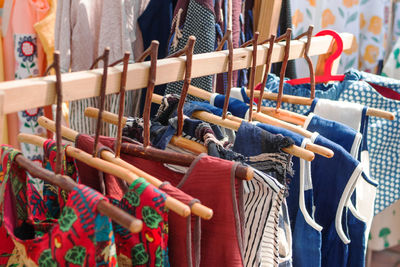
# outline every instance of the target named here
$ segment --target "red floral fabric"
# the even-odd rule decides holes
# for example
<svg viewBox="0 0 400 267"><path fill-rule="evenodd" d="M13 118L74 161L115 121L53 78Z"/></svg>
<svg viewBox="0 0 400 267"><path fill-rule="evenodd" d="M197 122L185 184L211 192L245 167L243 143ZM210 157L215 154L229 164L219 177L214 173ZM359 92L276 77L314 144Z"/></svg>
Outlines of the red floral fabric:
<svg viewBox="0 0 400 267"><path fill-rule="evenodd" d="M51 217L58 218L60 214L60 210L65 206L68 194L63 190L52 184L44 181L43 190L43 198L49 210ZM55 140L49 139L44 142L43 148L44 153L43 162L43 167L51 171L54 171L56 166L56 157L57 151L56 144ZM64 152L64 156L62 159L62 163L61 174L69 176L70 178L79 183L79 178L78 173L76 170L76 166L75 159L66 155ZM63 145L64 149L69 145Z"/></svg>
<svg viewBox="0 0 400 267"><path fill-rule="evenodd" d="M122 227L114 223L115 238L117 247L118 261L119 266L169 266L169 262L167 249L168 237L168 214L165 205L166 194L162 192L156 187L150 184L143 178L136 179L127 189L120 179L111 175L98 172L97 170L81 162L77 162L78 169L82 183L87 183L96 188L101 188L103 183L105 193L112 203L118 206L130 214L142 220L144 224L141 232L137 234L133 234ZM81 134L76 141L76 146L86 152L91 153L93 149L93 140L90 136ZM99 142L99 148L104 149L103 145Z"/></svg>
<svg viewBox="0 0 400 267"><path fill-rule="evenodd" d="M15 156L20 152L11 149L2 147L2 162L3 178L1 186L1 205L0 236L9 236L0 245L0 252L5 249L3 243L13 239L15 246L7 258L3 257L4 264L15 266L24 264L26 266L117 266L114 239L110 218L99 214L96 210L97 203L105 198L93 190L83 185L78 185L69 195L66 203L57 222L41 221L36 218L37 214L44 214L48 211L43 199L38 198L37 204L32 205L26 201L31 191L26 185L27 177L25 170L21 169L14 161Z"/></svg>
<svg viewBox="0 0 400 267"><path fill-rule="evenodd" d="M144 178L139 178L132 183L128 191L120 201L112 200L112 202L121 208L144 222L142 231L137 234L131 233L117 224L114 224L115 238L117 246L118 262L120 266L168 266L167 239L168 235L167 218L167 213L164 206L166 197L165 194L160 191L155 187L147 182Z"/></svg>

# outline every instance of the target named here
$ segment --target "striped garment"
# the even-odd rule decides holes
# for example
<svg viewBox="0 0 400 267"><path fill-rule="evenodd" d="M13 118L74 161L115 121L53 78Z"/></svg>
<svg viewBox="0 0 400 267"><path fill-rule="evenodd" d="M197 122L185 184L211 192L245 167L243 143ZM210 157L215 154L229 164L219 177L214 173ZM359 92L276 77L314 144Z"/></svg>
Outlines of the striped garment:
<svg viewBox="0 0 400 267"><path fill-rule="evenodd" d="M244 194L243 198L244 206L244 252L245 262L244 266L278 266L281 261L279 255L286 254L281 251L280 246L281 240L277 240L281 235L282 231L290 236L291 234L287 233L285 229L279 227L279 221L289 218L283 214L284 197L285 189L276 179L255 169L253 179L249 181L244 182ZM289 249L292 246L288 244Z"/></svg>

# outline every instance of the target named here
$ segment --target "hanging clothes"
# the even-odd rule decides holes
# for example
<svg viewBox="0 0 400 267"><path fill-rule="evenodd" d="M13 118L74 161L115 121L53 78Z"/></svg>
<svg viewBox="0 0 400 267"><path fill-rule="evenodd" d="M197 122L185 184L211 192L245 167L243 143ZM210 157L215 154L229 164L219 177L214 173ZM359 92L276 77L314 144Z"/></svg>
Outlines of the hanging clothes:
<svg viewBox="0 0 400 267"><path fill-rule="evenodd" d="M400 148L399 123L400 119L397 115L394 120L390 121L376 117L369 117L367 129L367 140L370 159L370 177L373 177L380 185L377 191L375 206L375 214L384 209L399 198L400 186L398 182L398 177L400 177L400 171L397 167L399 163L397 154ZM381 95L389 95L398 96L398 80L391 79L355 70L351 70L345 74L345 78L343 82L336 82L325 85L321 84L316 84L316 97L347 102L358 103L364 106L386 110L391 112L398 113L399 107L398 101L387 98ZM286 94L309 97L310 93L309 84L305 84L293 86L284 83L284 94ZM302 114L308 113L311 107L282 103L282 108ZM274 92L278 92L279 78L270 74L267 82L266 89ZM270 101L263 101L264 105L271 106L276 104Z"/></svg>
<svg viewBox="0 0 400 267"><path fill-rule="evenodd" d="M265 198L256 195L259 189L266 190L271 183L279 184L283 184L277 196L279 201L276 204L275 216L279 218L276 222L279 221L278 225L268 224L264 227L264 235L253 237L253 227L250 223L245 225L248 234L246 239L261 242L261 250L258 250L253 247L247 247L249 253L256 253L261 255L260 264L271 264L271 257L278 264L285 266L292 266L292 236L286 202L284 198L287 184L286 173L291 171L291 163L289 155L279 150L282 148L287 147L293 144L293 140L279 135L273 135L247 122L242 122L236 136L235 142L232 150L245 156L245 162L256 169L255 176L252 180L244 183L250 189L245 196L245 210L249 212L245 214L246 222L257 222L262 223L263 220L258 213L252 214L255 210L262 210L263 205L268 202ZM270 237L265 233L270 233L273 228L275 232L275 238L273 238L273 246L269 245L267 250L265 244L272 242ZM257 262L254 258L250 258L250 262ZM276 180L269 176L270 175L275 176ZM270 254L274 252L274 257Z"/></svg>
<svg viewBox="0 0 400 267"><path fill-rule="evenodd" d="M159 266L168 265L167 243L168 237L168 226L167 212L164 207L166 195L147 182L142 178L137 179L129 186L120 179L108 174L104 174L82 162L73 160L67 156L68 161L63 163L67 171L76 174L79 172L84 179L79 180L84 184L89 184L101 191L113 205L117 206L131 215L144 221L143 230L139 233L135 234L113 222L113 230L115 237L118 264L124 266L133 266L133 264L144 265ZM52 140L48 140L45 145L48 156L48 167L54 172L56 149L55 142ZM77 147L82 148L89 153L93 148L93 138L82 134L77 139ZM46 201L52 200L52 208L56 204L62 205L62 201L57 203L57 199L53 198ZM57 192L58 188L51 190L49 187L49 191ZM107 148L100 146L100 151ZM58 194L64 196L65 192Z"/></svg>
<svg viewBox="0 0 400 267"><path fill-rule="evenodd" d="M315 207L313 211L315 217L315 221L322 226L321 266L346 266L347 262L350 257L348 243L352 241L348 239L348 231L349 227L348 220L348 212L345 204L357 180L361 179L362 171L361 164L357 161L346 151L342 147L315 133L311 139L313 143L327 147L334 151L334 157L330 159L317 155L311 163L312 186L313 190ZM289 195L288 199L291 217L291 221L297 222L296 215L298 210L299 196L298 190L295 183L293 186L289 186ZM263 124L258 124L262 127L274 133L284 133L284 135L293 136L294 134L289 131L275 127ZM339 236L338 232L342 233L343 237Z"/></svg>
<svg viewBox="0 0 400 267"><path fill-rule="evenodd" d="M54 218L59 218L61 212L67 201L68 196L67 192L48 182L44 182L43 187L43 198L48 208L48 213ZM57 156L56 141L54 140L50 139L46 140L43 146L43 167L49 170L54 172L56 168L56 154ZM79 176L77 170L76 164L74 159L66 155L62 159L61 164L62 168L60 174L65 175L71 178L75 182L79 183ZM64 145L64 151L68 146L69 145Z"/></svg>
<svg viewBox="0 0 400 267"><path fill-rule="evenodd" d="M168 54L168 40L170 35L173 12L173 0L150 0L146 8L138 19L138 28L140 31L143 41L143 47L150 47L152 40L159 40L158 58L165 58ZM144 106L147 88L143 88L140 103L140 114L142 114ZM166 84L155 86L154 93L161 95L165 93ZM153 104L151 111L151 118L157 111L157 105Z"/></svg>
<svg viewBox="0 0 400 267"><path fill-rule="evenodd" d="M133 59L134 46L131 44L135 42L137 17L140 15L140 8L145 9L142 5L142 1L129 1L112 3L97 0L95 1L82 0L78 1L67 2L63 1L58 3L57 8L55 30L55 49L60 50L61 60L61 70L65 72L74 71L88 70L97 57L101 55L106 47L110 47L110 55L109 60L110 64L122 58L125 51L131 52L131 59ZM84 116L83 113L86 107L93 106L98 106L98 98L90 98L81 100L71 101L69 106L70 114L70 124L71 128L82 133L94 134L95 128L95 121ZM134 105L140 100L140 90L133 90L126 93L124 113L128 115L136 115L138 111L138 105ZM118 95L106 96L105 109L115 113L118 113ZM116 131L116 126L103 127L103 134L108 135L115 135Z"/></svg>
<svg viewBox="0 0 400 267"><path fill-rule="evenodd" d="M1 184L3 195L1 210L2 227L15 245L7 264L19 264L39 266L58 264L63 264L116 266L115 244L111 232L111 219L99 214L96 210L97 203L104 198L88 187L78 184L69 195L66 205L63 209L60 218L55 223L41 222L34 217L40 212L46 215L46 206L38 193L36 198L30 198L25 183L28 178L25 171L19 168L14 161L19 152L11 149L2 152L4 179ZM105 258L101 253L107 253Z"/></svg>
<svg viewBox="0 0 400 267"><path fill-rule="evenodd" d="M293 173L288 186L288 195L286 199L288 204L288 210L293 238L293 266L321 266L321 253L322 237L321 232L322 228L315 221L314 215L315 211L314 195L314 191L312 182L311 163L295 157L292 159L293 165ZM296 145L304 147L307 139L297 134L282 128L262 123L256 123L257 126L271 133L278 134L289 137L294 141ZM306 220L306 215L309 218ZM315 222L310 222L310 220Z"/></svg>
<svg viewBox="0 0 400 267"><path fill-rule="evenodd" d="M47 14L44 18L37 22L33 25L39 39L43 47L44 52L46 56L46 66L50 66L53 62L54 42L54 35L55 37L54 31L56 18L57 0L48 0L49 10Z"/></svg>
<svg viewBox="0 0 400 267"><path fill-rule="evenodd" d="M175 9L173 22L171 26L172 35L170 39L169 54L171 54L185 47L189 37L192 35L196 37L196 42L194 48L194 54L205 53L214 51L216 36L215 26L216 20L214 9L215 1L207 0L181 0L177 2ZM191 79L191 84L207 91L211 92L213 87L213 76L210 75L203 77ZM180 94L183 83L183 81L170 83L166 86L165 94ZM188 100L195 100L195 97L188 95Z"/></svg>
<svg viewBox="0 0 400 267"><path fill-rule="evenodd" d="M204 205L220 212L215 213L211 221L201 221L191 216L186 219L174 213L169 214L169 231L168 252L171 266L193 266L218 266L222 265L243 266L243 248L242 223L240 219L243 213L241 204L242 182L235 179L235 171L237 163L216 158L201 154L195 159L185 175L165 167L163 163L134 157L123 152L129 152L129 143L123 143L121 150L122 159L161 180L168 181L172 185L186 193L185 197L168 184L163 184L161 189L176 198L191 206L198 200L188 196L186 194L193 196L201 200ZM100 142L109 147L113 147L115 142L113 138L102 137ZM195 224L194 230L189 226L193 223Z"/></svg>

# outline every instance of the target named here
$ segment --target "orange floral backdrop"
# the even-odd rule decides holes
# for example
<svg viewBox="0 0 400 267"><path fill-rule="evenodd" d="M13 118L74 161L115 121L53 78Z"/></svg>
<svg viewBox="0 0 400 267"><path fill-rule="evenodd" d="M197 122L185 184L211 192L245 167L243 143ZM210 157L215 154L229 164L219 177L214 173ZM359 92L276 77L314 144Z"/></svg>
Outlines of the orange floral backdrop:
<svg viewBox="0 0 400 267"><path fill-rule="evenodd" d="M355 68L366 71L375 73L377 69L379 61L384 58L387 34L390 5L390 0L341 0L337 1L321 0L291 0L292 12L292 21L294 29L294 34L297 35L305 31L311 23L314 25L315 33L323 29L331 29L340 32L349 32L355 35L356 39L356 45L344 53L341 60L338 72L342 73L351 68ZM295 63L302 66L297 67L299 77L307 75L307 68L302 64L306 64L300 61Z"/></svg>

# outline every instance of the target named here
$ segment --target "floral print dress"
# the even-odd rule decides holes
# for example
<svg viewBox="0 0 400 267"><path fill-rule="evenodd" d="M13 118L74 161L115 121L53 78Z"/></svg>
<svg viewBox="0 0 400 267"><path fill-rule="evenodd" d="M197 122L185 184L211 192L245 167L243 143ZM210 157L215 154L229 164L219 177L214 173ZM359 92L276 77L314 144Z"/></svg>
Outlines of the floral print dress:
<svg viewBox="0 0 400 267"><path fill-rule="evenodd" d="M167 247L168 239L168 212L165 207L166 194L162 192L156 187L150 184L143 178L139 178L132 183L122 197L117 197L117 194L110 193L110 188L106 188L106 194L109 201L133 216L143 221L143 228L141 232L135 234L115 223L113 224L118 262L118 266L169 266ZM65 156L62 162L62 172L70 176L77 181L79 180L78 173L85 178L84 181L100 181L100 177L96 176L88 177L93 174L93 168L84 164L77 164L73 158ZM51 185L45 183L44 188L44 197L48 206L53 208L55 212L63 207L66 193ZM54 140L47 140L43 146L44 152L44 162L47 168L52 171L55 169L56 145ZM117 186L117 178L111 175L105 174L105 182L106 186ZM109 183L110 180L115 180L115 183ZM89 144L88 149L93 147ZM92 139L88 135L87 138Z"/></svg>
<svg viewBox="0 0 400 267"><path fill-rule="evenodd" d="M142 232L136 234L130 233L128 230L114 223L115 238L117 246L118 262L119 266L169 266L167 247L168 230L167 219L167 213L164 206L166 197L159 189L150 184L143 178L139 178L131 184L128 191L120 201L112 200L112 202L127 212L144 221Z"/></svg>
<svg viewBox="0 0 400 267"><path fill-rule="evenodd" d="M31 183L25 171L13 161L20 152L8 147L1 147L3 173L0 193L0 234L2 238L0 249L2 253L1 264L12 266L117 266L115 245L111 222L109 218L98 213L96 207L100 200L104 200L103 196L91 189L83 185L77 185L69 195L58 220L47 218L49 213L45 203Z"/></svg>

